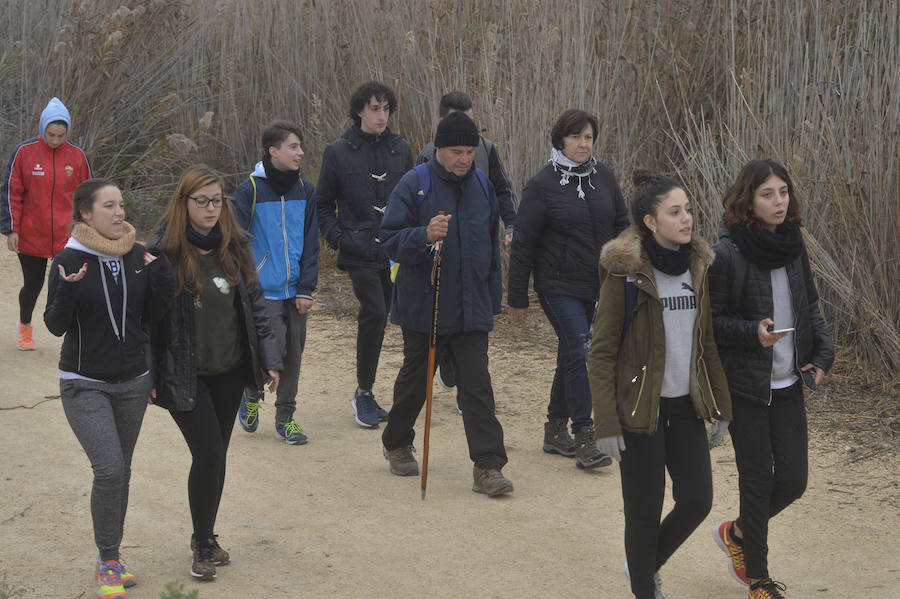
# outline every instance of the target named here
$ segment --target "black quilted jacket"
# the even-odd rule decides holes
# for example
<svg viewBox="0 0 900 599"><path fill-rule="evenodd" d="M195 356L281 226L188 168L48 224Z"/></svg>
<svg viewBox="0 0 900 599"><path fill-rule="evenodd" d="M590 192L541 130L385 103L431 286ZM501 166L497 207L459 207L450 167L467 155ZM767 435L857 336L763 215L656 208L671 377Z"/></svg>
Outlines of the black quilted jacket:
<svg viewBox="0 0 900 599"><path fill-rule="evenodd" d="M727 376L732 397L768 404L771 399L770 385L773 355L773 347L763 348L759 341L757 330L760 321L773 316L773 303L770 271L760 269L743 255L731 238L728 230L723 227L719 231L719 239L713 246L716 257L709 271L709 288L715 335L720 357ZM818 307L819 297L813 278L805 246L800 256L786 266L795 317L794 351L796 375L801 376L800 368L809 362L826 371L830 369L834 361L834 349L830 331Z"/></svg>

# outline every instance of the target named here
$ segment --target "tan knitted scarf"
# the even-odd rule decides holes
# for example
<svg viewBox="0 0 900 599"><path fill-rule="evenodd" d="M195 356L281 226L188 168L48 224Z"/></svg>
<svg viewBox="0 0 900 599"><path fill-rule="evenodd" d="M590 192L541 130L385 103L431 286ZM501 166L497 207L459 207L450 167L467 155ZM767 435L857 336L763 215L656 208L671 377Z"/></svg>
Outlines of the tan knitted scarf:
<svg viewBox="0 0 900 599"><path fill-rule="evenodd" d="M125 234L115 241L104 236L91 226L83 222L76 222L73 227L72 232L72 237L90 249L108 256L123 256L131 250L134 245L136 232L134 228L131 224L124 222Z"/></svg>

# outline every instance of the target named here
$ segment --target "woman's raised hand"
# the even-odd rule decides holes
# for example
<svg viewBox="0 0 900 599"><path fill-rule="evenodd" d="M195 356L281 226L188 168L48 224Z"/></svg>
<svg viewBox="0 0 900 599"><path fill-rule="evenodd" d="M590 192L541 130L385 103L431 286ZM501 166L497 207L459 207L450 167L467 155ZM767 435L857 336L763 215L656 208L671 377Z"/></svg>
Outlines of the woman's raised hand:
<svg viewBox="0 0 900 599"><path fill-rule="evenodd" d="M76 282L81 280L85 275L87 271L88 265L87 261L82 266L77 272L67 275L66 276L65 270L62 264L58 264L59 273L62 279L68 282Z"/></svg>

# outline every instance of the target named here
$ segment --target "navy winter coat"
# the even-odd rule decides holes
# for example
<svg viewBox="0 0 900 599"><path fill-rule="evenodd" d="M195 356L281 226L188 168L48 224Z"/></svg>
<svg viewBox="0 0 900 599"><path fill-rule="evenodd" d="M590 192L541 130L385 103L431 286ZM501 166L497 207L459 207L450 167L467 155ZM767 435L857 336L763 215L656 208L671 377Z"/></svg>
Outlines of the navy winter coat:
<svg viewBox="0 0 900 599"><path fill-rule="evenodd" d="M500 313L502 292L499 250L499 209L493 186L489 184L487 195L473 168L464 178L446 171L437 161L429 161L430 188L424 199L420 194L418 174L413 170L404 175L392 193L382 222L380 234L383 248L391 258L400 264L392 295L391 322L414 331L424 333L430 331L433 300L433 289L431 283L432 253L426 242L426 228L431 219L441 211L451 215L448 233L443 245L437 332L442 335L470 331L490 331L493 327L493 315Z"/></svg>
<svg viewBox="0 0 900 599"><path fill-rule="evenodd" d="M378 135L365 133L355 125L347 129L341 137L326 148L316 190L317 215L319 231L332 249L338 249L337 266L343 269L349 267L387 268L390 262L381 247L377 235L384 210L391 192L402 176L413 166L411 150L407 141L389 129Z"/></svg>

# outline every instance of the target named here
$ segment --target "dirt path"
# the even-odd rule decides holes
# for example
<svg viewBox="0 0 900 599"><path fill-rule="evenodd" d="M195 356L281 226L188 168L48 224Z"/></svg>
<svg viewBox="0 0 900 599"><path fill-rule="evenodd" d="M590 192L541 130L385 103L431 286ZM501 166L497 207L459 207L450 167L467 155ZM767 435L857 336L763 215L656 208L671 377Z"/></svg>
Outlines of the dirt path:
<svg viewBox="0 0 900 599"><path fill-rule="evenodd" d="M510 462L505 472L517 486L512 497L493 500L471 492L471 472L461 423L451 394L437 387L427 501L420 501L418 479L391 476L380 451L380 432L357 428L350 412L349 391L353 388L354 320L313 311L302 373L298 418L310 436L309 445L291 448L274 439L272 400L263 405L261 430L251 436L237 429L229 454L228 477L216 532L234 559L214 583L197 584L188 576L190 525L186 494L189 452L167 412L149 407L136 453L123 554L140 581L128 598L155 598L170 579L200 590L200 597L631 597L620 569L624 561L622 505L616 466L589 473L577 471L572 460L546 455L540 449L544 408L555 359L552 346L501 331L492 337L491 362L500 419L504 426ZM21 279L15 256L3 250L0 255L0 448L3 459L0 499L0 590L18 591L17 597L93 598L95 591L91 570L95 554L89 516L90 465L66 422L59 399L51 399L31 409L9 409L21 404L31 406L58 393L56 370L60 340L50 336L40 321L44 298L35 316L37 352L15 350L16 296ZM900 596L898 468L894 451L869 459L855 459L853 448L812 431L810 485L804 498L772 523L770 557L773 575L787 584L791 598L856 597L887 599ZM737 477L730 445L713 451L715 503L708 519L661 572L669 599L743 599L747 593L728 578L724 560L709 534L713 524L734 514L737 504ZM375 391L386 405L401 358L398 329L390 326Z"/></svg>

